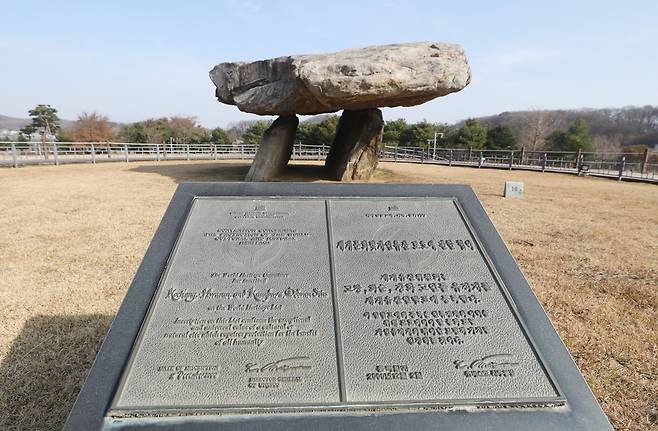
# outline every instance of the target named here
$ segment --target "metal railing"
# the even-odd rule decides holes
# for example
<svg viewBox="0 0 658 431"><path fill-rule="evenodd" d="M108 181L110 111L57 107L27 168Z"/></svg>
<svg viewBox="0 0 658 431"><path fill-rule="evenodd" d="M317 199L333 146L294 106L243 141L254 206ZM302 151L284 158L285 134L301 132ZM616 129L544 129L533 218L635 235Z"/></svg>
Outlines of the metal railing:
<svg viewBox="0 0 658 431"><path fill-rule="evenodd" d="M658 182L658 164L649 160L644 153L603 153L503 150L448 149L440 148L434 150L415 147L384 146L380 153L380 159L387 161L425 163L486 168L535 170L544 172L583 173L600 176ZM25 165L83 163L179 160L222 160L253 159L258 147L254 145L175 144L109 143L84 143L50 142L46 143L0 142L0 166L11 166L16 167ZM329 150L328 146L294 144L292 160L324 160Z"/></svg>
<svg viewBox="0 0 658 431"><path fill-rule="evenodd" d="M612 153L502 150L451 149L437 148L436 150L411 147L401 147L385 146L380 156L381 160L441 164L451 166L468 166L482 168L488 168L532 170L544 172L557 172L612 177L620 179L629 179L640 180L658 183L658 163L652 161L643 153Z"/></svg>

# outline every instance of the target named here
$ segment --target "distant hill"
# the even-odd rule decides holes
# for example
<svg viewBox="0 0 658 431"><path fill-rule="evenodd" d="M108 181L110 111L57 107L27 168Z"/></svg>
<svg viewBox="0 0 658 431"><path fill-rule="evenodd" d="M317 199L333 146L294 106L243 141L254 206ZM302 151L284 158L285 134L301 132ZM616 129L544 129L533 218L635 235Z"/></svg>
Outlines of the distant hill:
<svg viewBox="0 0 658 431"><path fill-rule="evenodd" d="M270 122L271 120L263 118L263 119L246 120L242 120L229 123L225 128L227 130L231 130L231 129L243 131L253 124L264 121ZM311 116L298 116L300 123L306 123L313 124L322 122L325 119L329 117L334 115L338 115L336 112L331 114L322 114Z"/></svg>
<svg viewBox="0 0 658 431"><path fill-rule="evenodd" d="M573 110L540 110L505 112L495 115L476 118L489 126L504 125L509 126L517 139L519 147L524 146L528 149L541 149L545 138L554 131L567 129L578 120L584 120L588 124L589 132L593 137L598 151L617 151L623 147L633 145L646 145L652 147L658 143L658 106L647 105L642 107L632 106L617 108L594 109L588 108ZM459 127L463 122L455 124Z"/></svg>
<svg viewBox="0 0 658 431"><path fill-rule="evenodd" d="M0 130L4 129L13 130L19 130L25 126L31 123L31 119L19 118L11 117L3 115L0 115ZM63 130L70 130L74 128L77 123L75 121L67 120L60 119L60 125Z"/></svg>
<svg viewBox="0 0 658 431"><path fill-rule="evenodd" d="M314 124L319 123L332 116L336 116L340 114L337 113L331 113L327 114L322 114L316 115L309 117L305 117L300 119L300 123L305 123Z"/></svg>

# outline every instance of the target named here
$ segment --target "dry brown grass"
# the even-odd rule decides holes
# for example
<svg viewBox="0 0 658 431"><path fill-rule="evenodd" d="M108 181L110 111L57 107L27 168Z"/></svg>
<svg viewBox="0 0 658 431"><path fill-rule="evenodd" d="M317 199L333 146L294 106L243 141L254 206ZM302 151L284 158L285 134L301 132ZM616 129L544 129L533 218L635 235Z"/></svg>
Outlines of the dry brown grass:
<svg viewBox="0 0 658 431"><path fill-rule="evenodd" d="M178 182L240 180L248 168L245 163L217 162L174 162L30 167L0 170L0 317L0 429L60 429L98 348ZM555 174L383 163L373 180L383 182L470 183L508 245L617 430L646 430L658 428L658 201L658 186ZM501 192L505 179L524 181L527 195L521 200L502 199ZM286 178L306 178L313 167L305 163Z"/></svg>

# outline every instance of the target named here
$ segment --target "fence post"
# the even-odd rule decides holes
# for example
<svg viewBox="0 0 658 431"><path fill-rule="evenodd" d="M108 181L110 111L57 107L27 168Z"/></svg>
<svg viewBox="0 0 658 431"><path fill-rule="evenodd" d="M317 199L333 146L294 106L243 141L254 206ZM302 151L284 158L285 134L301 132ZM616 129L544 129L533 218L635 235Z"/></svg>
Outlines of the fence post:
<svg viewBox="0 0 658 431"><path fill-rule="evenodd" d="M525 146L522 146L520 151L520 159L519 164L522 165L524 164L525 154Z"/></svg>
<svg viewBox="0 0 658 431"><path fill-rule="evenodd" d="M451 148L449 151L449 166L452 166L453 156L453 151Z"/></svg>
<svg viewBox="0 0 658 431"><path fill-rule="evenodd" d="M394 160L397 161L398 159L398 148L396 145L394 155Z"/></svg>
<svg viewBox="0 0 658 431"><path fill-rule="evenodd" d="M509 164L509 170L512 170L514 157L514 150L512 150L510 151Z"/></svg>
<svg viewBox="0 0 658 431"><path fill-rule="evenodd" d="M13 163L13 167L16 168L18 167L17 160L17 153L15 143L12 143L11 146L11 151Z"/></svg>
<svg viewBox="0 0 658 431"><path fill-rule="evenodd" d="M625 156L622 156L619 165L619 169L618 180L621 181L622 179L625 168Z"/></svg>
<svg viewBox="0 0 658 431"><path fill-rule="evenodd" d="M317 152L318 152L318 156L317 160L321 160L321 149L319 146Z"/></svg>
<svg viewBox="0 0 658 431"><path fill-rule="evenodd" d="M244 159L244 145L241 145L240 148L240 158L241 160Z"/></svg>
<svg viewBox="0 0 658 431"><path fill-rule="evenodd" d="M58 151L57 144L56 142L53 142L53 153L54 163L55 165L59 165Z"/></svg>
<svg viewBox="0 0 658 431"><path fill-rule="evenodd" d="M481 168L483 161L483 153L481 150L479 153L478 166L478 168ZM471 150L473 149L469 148L469 154L473 151ZM470 154L469 156L469 161L470 159Z"/></svg>
<svg viewBox="0 0 658 431"><path fill-rule="evenodd" d="M160 161L160 148L159 144L156 144L156 160L159 161Z"/></svg>
<svg viewBox="0 0 658 431"><path fill-rule="evenodd" d="M646 147L644 151L643 158L641 163L640 172L641 170L641 175L644 175L646 170L646 166L649 160L649 147Z"/></svg>
<svg viewBox="0 0 658 431"><path fill-rule="evenodd" d="M543 154L542 165L542 172L544 172L546 168L547 162L547 153L545 153Z"/></svg>
<svg viewBox="0 0 658 431"><path fill-rule="evenodd" d="M126 144L124 144L124 154L125 162L127 163L129 162L129 158L128 145Z"/></svg>
<svg viewBox="0 0 658 431"><path fill-rule="evenodd" d="M189 144L186 144L186 160L190 160L190 148Z"/></svg>
<svg viewBox="0 0 658 431"><path fill-rule="evenodd" d="M91 143L91 155L92 163L95 164L96 162L96 158L95 147L93 143Z"/></svg>
<svg viewBox="0 0 658 431"><path fill-rule="evenodd" d="M217 160L217 148L215 144L212 144L213 160Z"/></svg>
<svg viewBox="0 0 658 431"><path fill-rule="evenodd" d="M472 157L472 147L469 147L468 152L468 162L470 162Z"/></svg>
<svg viewBox="0 0 658 431"><path fill-rule="evenodd" d="M582 154L582 149L579 147L576 154L575 165L576 170L579 170L580 166L580 162Z"/></svg>

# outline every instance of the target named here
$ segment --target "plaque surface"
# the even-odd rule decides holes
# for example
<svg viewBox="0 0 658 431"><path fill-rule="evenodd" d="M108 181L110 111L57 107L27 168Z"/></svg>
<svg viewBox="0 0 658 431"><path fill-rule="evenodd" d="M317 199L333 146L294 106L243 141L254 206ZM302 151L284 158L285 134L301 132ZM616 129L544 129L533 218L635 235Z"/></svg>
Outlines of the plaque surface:
<svg viewBox="0 0 658 431"><path fill-rule="evenodd" d="M112 406L113 415L146 415L168 411L241 411L351 409L399 406L506 405L559 405L564 400L528 334L506 289L455 198L218 198L195 198L153 299Z"/></svg>
<svg viewBox="0 0 658 431"><path fill-rule="evenodd" d="M507 295L453 199L414 199L380 200L330 200L331 235L333 240L336 288L339 298L339 319L342 337L347 400L357 402L382 401L421 401L432 400L449 403L498 402L512 401L545 402L559 395L509 305Z"/></svg>
<svg viewBox="0 0 658 431"><path fill-rule="evenodd" d="M154 300L114 407L118 409L143 409L229 406L271 404L334 403L339 401L339 388L325 204L324 200L244 200L196 199L193 205Z"/></svg>
<svg viewBox="0 0 658 431"><path fill-rule="evenodd" d="M470 431L476 429L542 431L567 430L590 431L613 430L524 277L470 187L458 185L250 183L184 183L178 186L64 426L65 431L217 431L226 431L439 430Z"/></svg>

